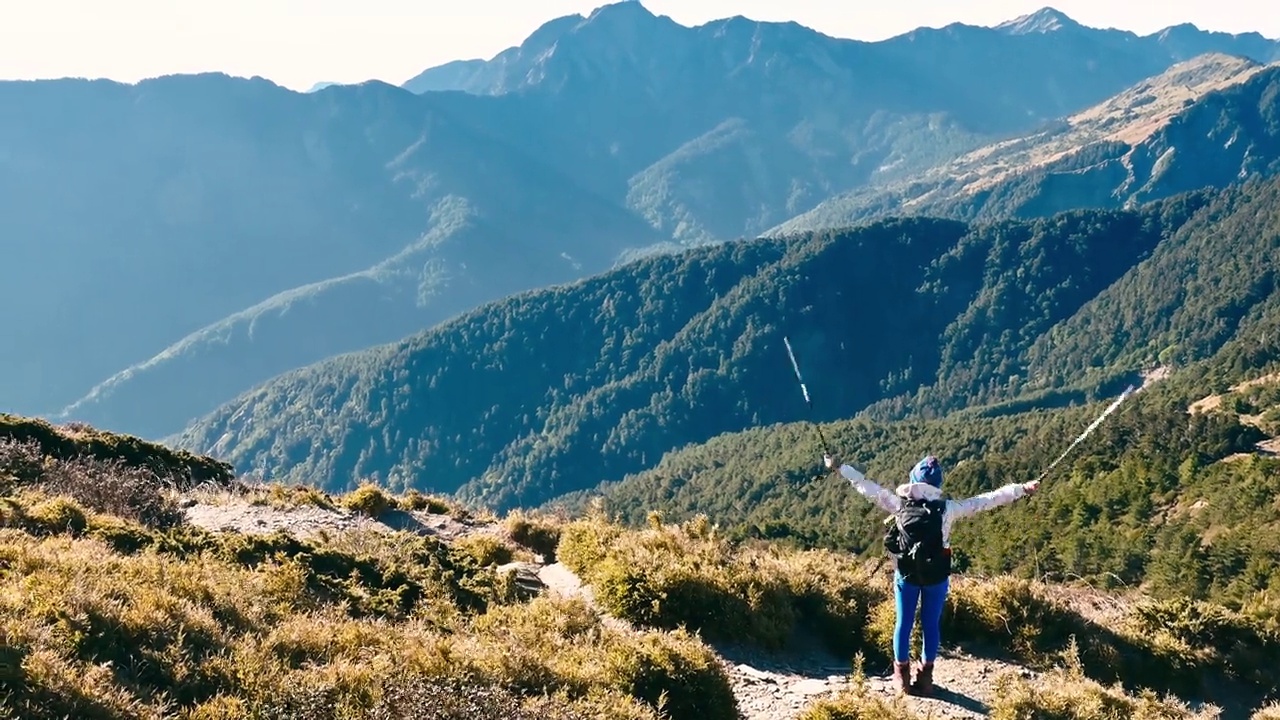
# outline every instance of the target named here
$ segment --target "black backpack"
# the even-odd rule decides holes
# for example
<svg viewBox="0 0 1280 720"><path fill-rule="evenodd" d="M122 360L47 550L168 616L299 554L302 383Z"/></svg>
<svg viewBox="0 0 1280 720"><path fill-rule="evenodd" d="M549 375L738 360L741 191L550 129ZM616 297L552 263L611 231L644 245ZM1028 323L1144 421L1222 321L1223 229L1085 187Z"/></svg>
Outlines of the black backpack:
<svg viewBox="0 0 1280 720"><path fill-rule="evenodd" d="M898 512L890 518L891 522L884 538L885 547L888 554L896 559L899 571L906 581L916 585L925 586L937 584L948 578L951 573L951 555L944 546L942 533L943 517L946 507L946 501L941 499L931 501L913 498L904 500Z"/></svg>

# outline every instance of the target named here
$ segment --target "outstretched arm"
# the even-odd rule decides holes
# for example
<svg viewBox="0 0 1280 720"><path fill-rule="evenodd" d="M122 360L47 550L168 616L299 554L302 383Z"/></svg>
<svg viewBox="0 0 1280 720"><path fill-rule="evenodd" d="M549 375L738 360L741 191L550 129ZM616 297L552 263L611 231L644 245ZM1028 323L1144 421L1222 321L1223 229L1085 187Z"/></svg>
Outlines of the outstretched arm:
<svg viewBox="0 0 1280 720"><path fill-rule="evenodd" d="M893 492L876 483L865 478L861 472L846 464L842 464L830 455L826 455L823 460L829 469L838 469L840 475L849 481L857 492L882 509L890 513L896 512L901 504L901 499Z"/></svg>
<svg viewBox="0 0 1280 720"><path fill-rule="evenodd" d="M952 502L948 512L955 520L971 516L983 511L995 508L1012 502L1020 498L1034 493L1038 487L1038 480L1034 482L1009 484L995 490L965 499Z"/></svg>

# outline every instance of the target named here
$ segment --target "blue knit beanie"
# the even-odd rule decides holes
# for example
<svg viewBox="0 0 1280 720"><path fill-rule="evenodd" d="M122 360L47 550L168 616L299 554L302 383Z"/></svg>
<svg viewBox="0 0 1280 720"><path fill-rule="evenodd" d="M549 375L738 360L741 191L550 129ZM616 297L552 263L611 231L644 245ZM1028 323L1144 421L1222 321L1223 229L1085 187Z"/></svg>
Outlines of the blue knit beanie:
<svg viewBox="0 0 1280 720"><path fill-rule="evenodd" d="M919 461L912 469L909 476L912 483L925 483L940 489L943 481L943 469L935 456L929 455Z"/></svg>

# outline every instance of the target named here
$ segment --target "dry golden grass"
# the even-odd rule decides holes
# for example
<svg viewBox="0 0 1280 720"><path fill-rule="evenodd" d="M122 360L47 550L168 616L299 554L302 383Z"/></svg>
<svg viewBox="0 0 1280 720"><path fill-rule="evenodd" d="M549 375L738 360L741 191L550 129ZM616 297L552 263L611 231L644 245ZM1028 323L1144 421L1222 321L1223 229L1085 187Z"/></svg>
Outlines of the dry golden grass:
<svg viewBox="0 0 1280 720"><path fill-rule="evenodd" d="M563 527L558 558L593 587L598 601L613 615L647 626L661 628L688 627L715 641L751 642L768 649L780 649L806 629L829 641L833 650L850 654L860 647L867 612L878 597L861 564L844 554L821 551L798 553L767 544L734 546L700 517L682 525L665 526L655 520L648 529L627 532L597 517L574 522Z"/></svg>
<svg viewBox="0 0 1280 720"><path fill-rule="evenodd" d="M1069 667L1048 672L1033 682L1011 672L998 676L992 693L994 700L987 715L995 720L1165 720L1216 720L1220 714L1219 708L1209 706L1195 711L1179 699L1170 696L1162 697L1150 691L1128 693L1118 687L1107 687L1084 676L1079 667ZM832 697L819 700L805 709L799 720L916 720L922 717L901 696L890 699L871 690L862 674L856 670L849 688ZM1260 710L1251 720L1270 720L1271 716Z"/></svg>
<svg viewBox="0 0 1280 720"><path fill-rule="evenodd" d="M338 506L329 494L310 486L301 485L285 486L278 484L271 484L252 488L246 493L250 503L256 505L264 505L277 509L286 509L310 506L325 509L334 509Z"/></svg>
<svg viewBox="0 0 1280 720"><path fill-rule="evenodd" d="M161 531L87 510L68 498L51 498L31 492L3 499L6 526L0 536L0 640L0 695L7 696L6 707L22 717L150 718L347 717L469 717L494 713L504 717L657 719L659 707L715 718L732 717L733 701L726 676L708 647L680 632L627 632L606 627L582 602L546 599L520 603L509 581L487 569L473 551L402 533L383 533L311 543L284 536L215 535L183 527Z"/></svg>
<svg viewBox="0 0 1280 720"><path fill-rule="evenodd" d="M1051 720L1217 720L1221 711L1211 706L1195 711L1179 699L1169 696L1162 697L1149 690L1131 694L1118 687L1107 687L1084 676L1077 667L1046 674L1033 683L1010 673L997 677L993 703L989 715L994 720L1024 720L1030 718Z"/></svg>
<svg viewBox="0 0 1280 720"><path fill-rule="evenodd" d="M1260 708L1252 714L1250 720L1280 720L1280 702L1273 702L1262 708Z"/></svg>
<svg viewBox="0 0 1280 720"><path fill-rule="evenodd" d="M404 494L399 503L405 510L416 511L423 511L434 514L445 515L454 515L461 514L462 510L460 506L437 496L425 494L419 491L411 489Z"/></svg>
<svg viewBox="0 0 1280 720"><path fill-rule="evenodd" d="M514 513L503 520L500 533L472 533L449 544L410 532L350 531L304 540L281 533L257 536L206 532L152 513L169 491L141 475L102 490L89 480L112 466L54 462L0 467L10 477L0 490L0 717L61 718L450 718L657 720L664 717L735 718L735 700L721 662L701 638L777 649L804 635L821 637L835 653L885 658L894 621L887 575L845 554L729 542L704 517L673 526L653 515L645 529L624 529L597 515L579 519ZM1280 607L1263 592L1236 613L1211 604L1133 598L1122 611L1086 616L1063 590L1027 580L955 578L944 621L946 642L988 648L1053 673L1045 683L1004 678L994 718L1203 718L1140 687L1189 689L1199 682L1272 683ZM584 601L530 596L494 567L532 552L558 558L592 585L599 605L641 629L603 622ZM436 499L410 493L397 498L370 484L338 498L300 488L255 487L253 497L276 507L349 507L377 517L393 509L437 509ZM856 670L852 688L807 709L805 720L912 717L903 703L877 698ZM1257 719L1277 716L1275 707L1258 711ZM449 514L466 518L466 510L449 505Z"/></svg>
<svg viewBox="0 0 1280 720"><path fill-rule="evenodd" d="M516 559L513 549L496 536L487 534L474 534L466 536L454 541L453 545L474 558L481 566L500 565L508 563Z"/></svg>
<svg viewBox="0 0 1280 720"><path fill-rule="evenodd" d="M314 487L300 484L288 485L239 481L227 487L217 486L197 487L184 494L202 503L214 505L235 502L247 502L252 505L270 507L281 511L302 507L313 507L331 510L342 508L351 509L376 519L384 512L395 509L464 518L474 517L462 506L444 498L410 489L398 497L374 483L366 482L354 491L337 497Z"/></svg>
<svg viewBox="0 0 1280 720"><path fill-rule="evenodd" d="M399 504L396 499L386 492L376 484L366 483L344 496L340 501L343 506L372 518L377 519L390 510L399 509Z"/></svg>
<svg viewBox="0 0 1280 720"><path fill-rule="evenodd" d="M1217 604L1179 599L1158 599L1132 594L1122 606L1102 614L1082 614L1073 594L1043 583L1008 577L981 580L961 577L953 579L953 588L944 617L944 634L950 641L997 647L1032 668L1047 669L1059 665L1066 656L1069 662L1080 664L1084 675L1105 683L1122 682L1131 689L1148 688L1196 693L1226 681L1257 689L1270 687L1272 659L1280 652L1280 637L1273 627L1244 612L1234 612Z"/></svg>
<svg viewBox="0 0 1280 720"><path fill-rule="evenodd" d="M519 509L508 514L503 521L507 536L518 545L542 556L544 561L548 563L555 562L557 558L556 551L560 540L562 528L569 522L568 518L559 516L532 514Z"/></svg>

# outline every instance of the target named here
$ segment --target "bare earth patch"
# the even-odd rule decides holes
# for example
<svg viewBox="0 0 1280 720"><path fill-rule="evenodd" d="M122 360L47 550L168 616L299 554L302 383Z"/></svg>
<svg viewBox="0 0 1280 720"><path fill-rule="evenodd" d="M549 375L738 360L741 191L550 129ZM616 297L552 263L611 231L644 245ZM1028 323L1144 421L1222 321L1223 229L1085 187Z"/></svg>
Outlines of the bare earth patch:
<svg viewBox="0 0 1280 720"><path fill-rule="evenodd" d="M959 194L972 194L995 185L1013 174L1048 165L1092 143L1111 141L1134 145L1140 143L1162 128L1189 104L1211 92L1242 83L1267 66L1240 58L1219 54L1209 54L1176 64L1160 75L1117 96L1068 118L1064 129L1005 141L975 150L925 174L928 179L951 178L964 189Z"/></svg>
<svg viewBox="0 0 1280 720"><path fill-rule="evenodd" d="M212 531L230 531L251 534L268 534L282 530L300 538L354 531L390 532L404 530L451 540L478 533L498 534L501 530L495 523L471 523L460 521L450 516L419 511L388 511L376 519L345 508L326 508L305 505L283 508L236 499L227 498L214 502L196 502L185 508L186 518L191 524Z"/></svg>
<svg viewBox="0 0 1280 720"><path fill-rule="evenodd" d="M1280 373L1272 373L1239 383L1229 388L1229 392L1239 392L1254 387L1280 381ZM1210 395L1191 404L1188 408L1189 413L1211 412L1221 406L1223 395Z"/></svg>
<svg viewBox="0 0 1280 720"><path fill-rule="evenodd" d="M1168 378L1172 373L1172 368L1166 365L1162 365L1140 373L1143 383L1140 389L1145 389L1159 382Z"/></svg>
<svg viewBox="0 0 1280 720"><path fill-rule="evenodd" d="M1193 414L1213 412L1221 408L1224 396L1230 393L1237 393L1255 387L1280 382L1280 373L1271 373L1231 386L1227 393L1206 396L1190 404L1187 409L1188 413ZM1223 462L1235 462L1259 455L1273 458L1280 454L1280 437L1272 437L1257 443L1255 452L1237 453L1223 458ZM1240 423L1261 427L1262 415L1240 414L1239 419Z"/></svg>
<svg viewBox="0 0 1280 720"><path fill-rule="evenodd" d="M1221 407L1222 395L1211 395L1194 402L1188 408L1188 412L1192 414L1211 412Z"/></svg>

